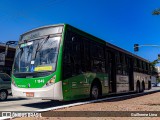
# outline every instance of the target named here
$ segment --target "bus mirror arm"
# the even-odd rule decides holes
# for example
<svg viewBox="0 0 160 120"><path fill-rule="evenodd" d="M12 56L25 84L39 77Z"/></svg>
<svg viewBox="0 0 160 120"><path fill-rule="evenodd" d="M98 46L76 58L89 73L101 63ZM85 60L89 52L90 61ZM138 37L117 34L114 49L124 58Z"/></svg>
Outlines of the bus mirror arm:
<svg viewBox="0 0 160 120"><path fill-rule="evenodd" d="M7 56L8 50L9 45L6 45L5 52L5 56Z"/></svg>
<svg viewBox="0 0 160 120"><path fill-rule="evenodd" d="M7 56L9 45L13 45L14 44L15 45L19 42L15 41L7 41L5 47L5 56Z"/></svg>

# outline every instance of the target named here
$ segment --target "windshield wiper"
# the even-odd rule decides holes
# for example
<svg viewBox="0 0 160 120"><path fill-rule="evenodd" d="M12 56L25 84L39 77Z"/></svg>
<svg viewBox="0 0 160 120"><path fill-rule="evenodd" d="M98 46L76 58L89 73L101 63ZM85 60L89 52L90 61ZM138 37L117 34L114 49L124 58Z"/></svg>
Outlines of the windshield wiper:
<svg viewBox="0 0 160 120"><path fill-rule="evenodd" d="M33 59L35 59L37 55L37 54L42 48L45 42L47 42L50 37L50 35L46 36L48 37L45 37L41 43L42 44L38 43L35 54Z"/></svg>
<svg viewBox="0 0 160 120"><path fill-rule="evenodd" d="M33 46L29 46L28 51L27 60L28 62L29 56L31 53L31 47Z"/></svg>
<svg viewBox="0 0 160 120"><path fill-rule="evenodd" d="M20 48L20 58L21 58L24 51L23 48Z"/></svg>

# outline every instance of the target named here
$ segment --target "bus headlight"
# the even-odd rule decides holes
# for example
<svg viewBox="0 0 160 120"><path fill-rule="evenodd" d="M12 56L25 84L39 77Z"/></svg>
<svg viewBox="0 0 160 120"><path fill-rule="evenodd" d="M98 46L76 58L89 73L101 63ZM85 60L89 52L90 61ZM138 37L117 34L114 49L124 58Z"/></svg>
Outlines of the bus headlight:
<svg viewBox="0 0 160 120"><path fill-rule="evenodd" d="M44 87L50 86L50 85L54 84L56 79L56 75L54 76L46 83Z"/></svg>

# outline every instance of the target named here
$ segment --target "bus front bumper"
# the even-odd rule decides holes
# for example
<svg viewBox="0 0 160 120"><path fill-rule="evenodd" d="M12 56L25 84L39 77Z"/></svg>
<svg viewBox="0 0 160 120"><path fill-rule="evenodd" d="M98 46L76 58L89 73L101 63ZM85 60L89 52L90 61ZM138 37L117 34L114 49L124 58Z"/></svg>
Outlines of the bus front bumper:
<svg viewBox="0 0 160 120"><path fill-rule="evenodd" d="M12 95L16 97L29 98L39 98L44 99L59 100L63 100L62 86L62 82L60 82L62 81L58 82L50 86L43 88L19 88L15 86L12 84L11 83ZM27 95L30 94L30 96Z"/></svg>

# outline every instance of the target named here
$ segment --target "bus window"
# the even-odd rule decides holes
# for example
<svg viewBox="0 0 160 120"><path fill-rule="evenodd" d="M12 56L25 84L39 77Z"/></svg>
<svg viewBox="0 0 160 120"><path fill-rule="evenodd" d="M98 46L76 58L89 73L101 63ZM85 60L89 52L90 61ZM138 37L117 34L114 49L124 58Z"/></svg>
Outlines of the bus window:
<svg viewBox="0 0 160 120"><path fill-rule="evenodd" d="M91 68L93 72L105 72L105 63L104 54L104 50L102 46L96 45L96 43L92 42L91 47Z"/></svg>
<svg viewBox="0 0 160 120"><path fill-rule="evenodd" d="M116 56L116 64L120 64L120 59L119 52L117 52L115 58Z"/></svg>
<svg viewBox="0 0 160 120"><path fill-rule="evenodd" d="M68 42L66 42L65 45L64 50L65 48L64 52L63 61L63 75L64 79L72 76L72 71L71 58L71 54L70 53L72 52L69 52L73 49L71 49L72 47L70 43Z"/></svg>
<svg viewBox="0 0 160 120"><path fill-rule="evenodd" d="M146 69L148 72L148 63L144 63L146 64Z"/></svg>
<svg viewBox="0 0 160 120"><path fill-rule="evenodd" d="M73 74L75 74L76 75L81 73L82 72L81 65L81 44L79 39L77 37L76 40L72 42L72 54L71 55L73 59L73 63L72 63L74 67L73 70Z"/></svg>
<svg viewBox="0 0 160 120"><path fill-rule="evenodd" d="M91 69L90 55L90 43L87 39L83 38L83 53L82 66L83 71L90 71Z"/></svg>
<svg viewBox="0 0 160 120"><path fill-rule="evenodd" d="M81 64L81 43L79 38L77 34L76 36L76 34L69 31L67 32L67 36L65 40L64 55L63 60L64 58L63 63L63 74L64 78L66 78L77 75L82 73Z"/></svg>

